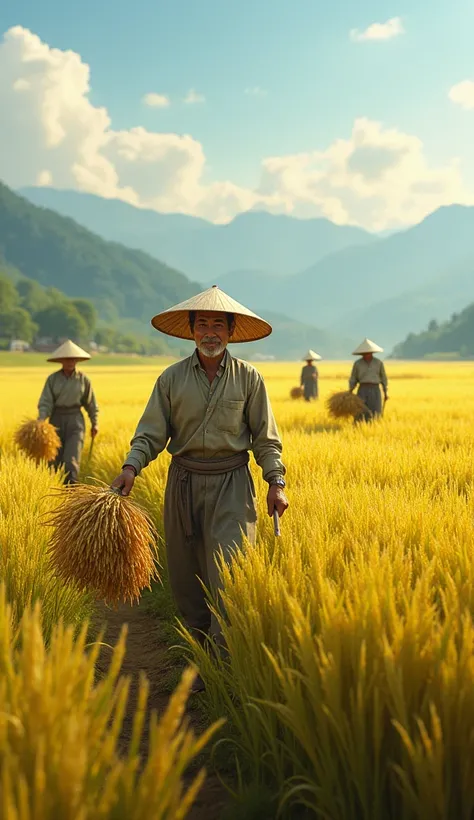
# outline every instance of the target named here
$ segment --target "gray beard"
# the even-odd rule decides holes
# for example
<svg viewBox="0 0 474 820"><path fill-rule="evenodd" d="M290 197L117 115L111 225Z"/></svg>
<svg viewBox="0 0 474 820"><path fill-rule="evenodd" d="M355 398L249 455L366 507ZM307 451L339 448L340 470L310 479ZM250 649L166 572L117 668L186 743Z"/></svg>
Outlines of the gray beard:
<svg viewBox="0 0 474 820"><path fill-rule="evenodd" d="M209 348L205 342L201 342L201 344L197 346L198 351L204 356L208 358L217 358L225 351L226 347L222 342L214 348Z"/></svg>

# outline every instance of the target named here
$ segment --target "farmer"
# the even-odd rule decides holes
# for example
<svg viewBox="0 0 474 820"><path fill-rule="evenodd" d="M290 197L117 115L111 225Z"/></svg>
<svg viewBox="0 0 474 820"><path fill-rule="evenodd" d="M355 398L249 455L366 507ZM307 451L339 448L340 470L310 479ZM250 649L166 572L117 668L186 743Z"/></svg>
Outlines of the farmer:
<svg viewBox="0 0 474 820"><path fill-rule="evenodd" d="M263 379L252 366L232 356L227 349L228 342L248 342L269 336L271 326L214 286L192 298L155 316L151 321L155 328L169 335L195 341L196 349L192 355L167 368L159 377L137 428L121 473L111 485L128 495L138 474L167 447L172 456L164 502L164 520L169 578L176 603L188 627L202 644L209 633L221 646L223 642L216 618L211 615L201 581L216 592L220 584L215 558L219 548L228 562L235 546L242 548L244 536L253 544L256 534L256 494L248 463L251 449L268 485L267 509L270 516L277 510L281 516L289 506L284 491L285 468L281 459L282 446ZM204 685L198 678L196 690Z"/></svg>
<svg viewBox="0 0 474 820"><path fill-rule="evenodd" d="M92 439L97 435L98 408L90 380L82 373L76 370L76 363L90 359L91 355L69 340L58 348L47 361L60 363L62 368L48 376L38 403L39 419L49 419L50 423L57 428L62 445L53 464L57 468L63 464L66 473L65 484L74 484L78 482L79 467L84 440L85 424L81 410L83 406L90 417Z"/></svg>
<svg viewBox="0 0 474 820"><path fill-rule="evenodd" d="M303 360L307 364L302 368L301 375L301 381L300 383L303 389L305 401L309 402L312 399L317 399L319 394L318 391L318 370L314 363L316 361L322 359L319 355L310 349Z"/></svg>
<svg viewBox="0 0 474 820"><path fill-rule="evenodd" d="M358 394L369 410L356 418L356 421L364 420L368 421L382 415L382 406L380 385L383 389L385 401L388 401L388 383L384 363L379 359L374 357L374 352L383 352L383 349L366 337L363 342L353 351L353 355L362 356L354 364L349 382L349 386L351 393L359 385Z"/></svg>

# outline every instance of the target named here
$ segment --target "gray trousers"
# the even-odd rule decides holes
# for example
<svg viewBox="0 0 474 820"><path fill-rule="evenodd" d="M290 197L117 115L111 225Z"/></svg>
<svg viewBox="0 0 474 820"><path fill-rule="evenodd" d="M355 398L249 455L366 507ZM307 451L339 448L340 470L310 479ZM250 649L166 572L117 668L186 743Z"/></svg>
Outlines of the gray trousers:
<svg viewBox="0 0 474 820"><path fill-rule="evenodd" d="M370 421L382 414L382 403L380 387L379 385L368 385L364 384L359 386L358 395L365 403L370 413L365 412L356 417L356 421Z"/></svg>
<svg viewBox="0 0 474 820"><path fill-rule="evenodd" d="M221 633L217 620L210 612L201 580L215 597L222 585L215 559L220 548L226 562L230 562L233 550L243 548L243 534L252 544L256 541L256 497L254 483L247 465L224 474L206 475L191 473L172 463L170 467L164 502L164 525L169 579L172 591L178 609L190 632L210 634L220 643ZM190 500L190 510L180 501L183 495Z"/></svg>
<svg viewBox="0 0 474 820"><path fill-rule="evenodd" d="M55 409L50 418L50 423L57 429L61 442L61 447L54 462L51 464L56 468L64 466L66 474L65 481L66 484L74 484L79 482L79 471L81 456L83 448L85 431L85 422L81 411L66 412Z"/></svg>
<svg viewBox="0 0 474 820"><path fill-rule="evenodd" d="M308 380L303 382L304 398L306 401L310 401L312 399L318 399L318 380L313 380Z"/></svg>

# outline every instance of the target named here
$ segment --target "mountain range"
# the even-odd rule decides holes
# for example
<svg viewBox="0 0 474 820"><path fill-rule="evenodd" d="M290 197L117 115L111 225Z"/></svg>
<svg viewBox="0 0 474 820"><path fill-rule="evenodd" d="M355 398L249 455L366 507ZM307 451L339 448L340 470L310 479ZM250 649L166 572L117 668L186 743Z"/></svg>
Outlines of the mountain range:
<svg viewBox="0 0 474 820"><path fill-rule="evenodd" d="M158 311L188 298L203 288L200 283L190 281L184 274L139 250L134 250L116 242L107 241L81 226L71 219L48 209L36 206L0 183L0 260L2 269L13 281L24 275L48 288L55 288L72 298L83 297L91 300L97 310L101 321L122 332L157 334L150 326L150 318ZM248 345L238 346L237 355L251 357L258 353L284 359L300 358L308 347L317 345L328 358L343 356L348 343L344 338L282 314L281 310L271 313L263 306L262 310L272 323L274 331L270 339ZM186 345L170 338L169 344L184 350Z"/></svg>
<svg viewBox="0 0 474 820"><path fill-rule="evenodd" d="M154 253L168 264L179 258L182 262L181 268L204 285L218 284L241 302L326 331L331 339L351 338L354 342L365 336L376 339L388 351L410 332L421 330L430 319L446 320L452 312L462 309L474 296L474 207L454 205L442 207L413 227L384 236L376 236L349 226L336 226L326 220L302 220L256 212L243 213L227 226L217 226L193 217L175 214L167 215L138 209L124 203L70 191L36 188L23 191L26 196L70 215L108 238L121 237L123 241Z"/></svg>
<svg viewBox="0 0 474 820"><path fill-rule="evenodd" d="M287 216L254 211L243 213L227 225L217 225L195 217L178 214L165 214L137 208L120 201L100 198L89 194L38 187L22 189L19 193L35 204L52 209L69 217L108 240L121 242L132 248L138 248L161 260L168 265L183 271L191 278L206 283L234 269L246 270L255 269L274 274L292 273L310 266L327 255L349 246L372 243L377 239L366 231L350 226L338 226L325 219L300 220Z"/></svg>

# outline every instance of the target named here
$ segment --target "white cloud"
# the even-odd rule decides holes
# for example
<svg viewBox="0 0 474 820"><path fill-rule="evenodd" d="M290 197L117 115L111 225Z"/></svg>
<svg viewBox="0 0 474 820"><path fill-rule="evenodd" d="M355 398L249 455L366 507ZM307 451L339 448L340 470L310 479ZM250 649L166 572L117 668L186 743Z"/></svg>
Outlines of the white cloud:
<svg viewBox="0 0 474 820"><path fill-rule="evenodd" d="M449 97L451 101L466 109L470 110L474 109L474 80L464 80L453 86L449 92Z"/></svg>
<svg viewBox="0 0 474 820"><path fill-rule="evenodd" d="M267 95L267 91L259 86L255 86L255 87L246 88L245 90L245 94L251 96L262 97Z"/></svg>
<svg viewBox="0 0 474 820"><path fill-rule="evenodd" d="M167 107L171 104L168 96L161 94L151 92L144 95L143 100L144 104L150 107L154 107L161 108Z"/></svg>
<svg viewBox="0 0 474 820"><path fill-rule="evenodd" d="M357 29L352 29L350 33L350 37L354 42L373 41L382 41L389 40L406 32L400 17L394 17L383 23L374 23L368 26L365 30L361 31Z"/></svg>
<svg viewBox="0 0 474 820"><path fill-rule="evenodd" d="M259 183L253 188L240 186L227 179L205 182L209 173L202 144L191 136L150 131L140 126L114 131L107 109L93 105L90 99L90 70L78 54L49 47L30 31L17 26L9 30L0 46L0 109L3 113L0 134L0 178L14 188L36 184L81 190L109 198L117 198L140 207L196 215L224 223L243 211L256 208L303 217L325 216L339 223L358 224L373 230L382 230L418 221L438 206L455 202L474 204L474 196L464 188L459 161L453 160L437 168L428 163L422 142L416 137L365 118L356 119L348 138L335 140L325 148L292 155L270 157L262 160Z"/></svg>
<svg viewBox="0 0 474 820"><path fill-rule="evenodd" d="M187 104L197 104L205 102L205 96L197 92L193 89L190 89L183 101Z"/></svg>
<svg viewBox="0 0 474 820"><path fill-rule="evenodd" d="M50 171L45 169L38 173L36 180L36 185L42 187L47 187L52 185L52 175Z"/></svg>

